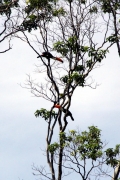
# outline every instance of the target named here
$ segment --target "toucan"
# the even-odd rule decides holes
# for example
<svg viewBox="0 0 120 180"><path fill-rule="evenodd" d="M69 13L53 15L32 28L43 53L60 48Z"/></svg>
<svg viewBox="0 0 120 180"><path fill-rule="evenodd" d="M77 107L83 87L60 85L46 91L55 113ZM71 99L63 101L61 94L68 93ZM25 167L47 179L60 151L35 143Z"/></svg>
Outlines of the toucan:
<svg viewBox="0 0 120 180"><path fill-rule="evenodd" d="M51 59L57 60L63 63L63 60L57 57L55 57L49 52L43 52L42 55L38 56L37 58L41 57L40 56L44 57L48 59L53 58Z"/></svg>
<svg viewBox="0 0 120 180"><path fill-rule="evenodd" d="M55 104L54 107L59 109L63 111L66 115L66 117L69 116L71 117L72 121L74 121L74 119L71 112L68 110L62 107L58 104Z"/></svg>

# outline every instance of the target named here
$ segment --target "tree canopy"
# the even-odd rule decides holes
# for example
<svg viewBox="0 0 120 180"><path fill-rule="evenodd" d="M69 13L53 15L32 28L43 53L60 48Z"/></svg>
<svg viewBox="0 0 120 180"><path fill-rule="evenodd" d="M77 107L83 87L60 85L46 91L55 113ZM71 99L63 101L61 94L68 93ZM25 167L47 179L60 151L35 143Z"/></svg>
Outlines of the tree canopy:
<svg viewBox="0 0 120 180"><path fill-rule="evenodd" d="M37 82L32 80L31 76L28 77L27 86L35 96L43 98L51 103L50 109L48 110L43 107L35 112L35 116L37 117L41 116L46 122L48 126L47 127L46 141L47 145L46 155L48 164L50 168L50 176L49 176L39 169L40 174L47 179L56 180L61 180L63 177L63 169L66 168L73 170L81 175L82 179L87 180L91 172L95 168L100 168L102 173L101 165L105 164L115 168L119 163L117 156L119 153L119 144L114 149L110 148L103 152L103 143L100 138L100 130L93 126L89 127L89 132L85 131L80 134L74 130L70 131L68 135L66 135L66 127L69 125L68 120L69 116L74 122L74 118L70 109L74 92L78 88L84 88L87 86L92 87L93 81L89 79L89 75L94 69L100 65L110 51L111 46L117 45L118 55L120 55L119 34L120 29L119 27L120 21L119 17L120 11L120 3L116 0L35 0L30 0L21 4L16 1L2 1L0 7L1 19L4 21L1 33L3 37L0 41L1 42L8 37L15 37L27 43L36 54L36 57L40 58L39 65L37 66L40 76L44 77L44 83L38 80ZM54 134L54 130L57 125L59 132L59 143L57 142L53 143ZM86 160L91 160L91 168L86 172ZM75 165L67 166L63 163L67 161ZM54 107L58 109L57 114L54 110ZM55 170L57 166L58 171ZM108 175L105 171L104 174ZM77 166L77 171L75 167L75 166Z"/></svg>

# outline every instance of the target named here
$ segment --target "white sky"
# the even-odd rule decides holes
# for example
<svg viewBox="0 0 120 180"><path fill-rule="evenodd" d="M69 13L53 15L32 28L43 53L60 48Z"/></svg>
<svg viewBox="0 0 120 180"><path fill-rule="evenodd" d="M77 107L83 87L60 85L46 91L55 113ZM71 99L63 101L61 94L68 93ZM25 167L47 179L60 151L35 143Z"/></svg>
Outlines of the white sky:
<svg viewBox="0 0 120 180"><path fill-rule="evenodd" d="M43 120L39 118L35 118L34 113L37 109L44 108L49 109L51 106L51 104L44 100L40 98L32 97L32 95L27 89L21 88L20 83L24 84L26 78L26 74L29 74L33 72L35 68L33 65L38 63L38 59L36 58L36 54L27 46L19 41L15 41L14 44L13 49L8 52L4 54L0 54L0 180L32 180L37 178L32 175L32 171L33 172L31 167L33 163L39 166L44 163L46 163L46 161L43 157L41 150L45 148L46 128L45 124ZM68 129L76 129L78 126L81 131L87 130L87 126L95 125L102 130L102 136L103 140L107 140L109 143L108 147L113 147L120 142L120 130L119 132L120 124L120 79L119 81L120 73L120 59L117 54L116 45L111 51L107 57L103 62L101 67L93 71L92 76L96 83L100 84L96 89L84 88L79 88L76 92L73 98L71 109L75 119L75 121L69 121Z"/></svg>

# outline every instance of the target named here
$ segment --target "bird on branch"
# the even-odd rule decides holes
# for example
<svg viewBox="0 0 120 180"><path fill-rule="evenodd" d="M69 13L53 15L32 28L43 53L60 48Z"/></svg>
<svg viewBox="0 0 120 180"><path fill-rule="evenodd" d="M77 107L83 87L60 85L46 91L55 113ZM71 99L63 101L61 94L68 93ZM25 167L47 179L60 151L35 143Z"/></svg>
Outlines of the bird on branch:
<svg viewBox="0 0 120 180"><path fill-rule="evenodd" d="M62 107L58 104L56 104L55 103L54 108L57 108L64 112L66 115L66 117L70 116L73 122L74 120L74 119L71 112L68 110Z"/></svg>
<svg viewBox="0 0 120 180"><path fill-rule="evenodd" d="M53 59L59 61L63 63L63 60L57 57L55 57L49 52L43 52L42 55L40 55L36 58L42 57L40 56L47 58L48 59L52 58Z"/></svg>

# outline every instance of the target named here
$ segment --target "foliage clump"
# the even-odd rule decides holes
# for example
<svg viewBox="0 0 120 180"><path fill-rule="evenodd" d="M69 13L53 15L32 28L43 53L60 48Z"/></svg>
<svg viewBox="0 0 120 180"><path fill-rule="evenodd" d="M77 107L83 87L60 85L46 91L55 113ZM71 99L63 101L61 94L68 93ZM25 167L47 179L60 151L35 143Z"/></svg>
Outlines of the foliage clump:
<svg viewBox="0 0 120 180"><path fill-rule="evenodd" d="M68 54L68 51L69 53L71 49L75 54L77 47L78 49L77 44L78 46L77 41L77 37L75 36L71 36L71 38L70 36L66 42L62 41L58 41L55 43L53 45L54 50L55 50L65 56Z"/></svg>
<svg viewBox="0 0 120 180"><path fill-rule="evenodd" d="M74 85L84 86L85 82L85 78L84 75L82 75L77 72L73 72L70 76L70 77L67 75L63 76L61 79L61 81L65 84L70 83L74 83Z"/></svg>
<svg viewBox="0 0 120 180"><path fill-rule="evenodd" d="M0 15L6 14L5 15L9 17L10 17L12 10L11 12L11 8L15 7L19 7L19 2L18 4L19 0L11 1L13 0L1 0L0 3Z"/></svg>
<svg viewBox="0 0 120 180"><path fill-rule="evenodd" d="M55 118L57 114L56 115L55 111L49 111L43 108L39 109L41 110L36 110L36 112L34 113L36 117L39 117L40 116L46 120L49 120L51 118L55 119Z"/></svg>
<svg viewBox="0 0 120 180"><path fill-rule="evenodd" d="M65 16L66 12L63 7L62 7L58 9L54 9L52 13L53 15L54 16L61 16L59 15Z"/></svg>
<svg viewBox="0 0 120 180"><path fill-rule="evenodd" d="M120 151L120 144L116 145L115 149L111 148L104 150L104 144L102 140L101 139L101 130L99 129L95 126L90 126L89 128L88 126L88 131L84 131L80 133L79 131L74 130L70 130L68 134L67 134L64 132L60 132L59 137L60 135L60 143L56 142L48 146L50 147L48 148L50 152L54 153L61 148L65 149L64 150L64 155L66 158L66 162L68 157L69 161L73 156L75 159L77 158L77 161L89 160L96 161L98 160L100 162L101 160L99 159L104 158L104 163L111 166L111 167L115 167L118 163L117 156L119 155ZM79 159L76 157L80 157L80 159Z"/></svg>

